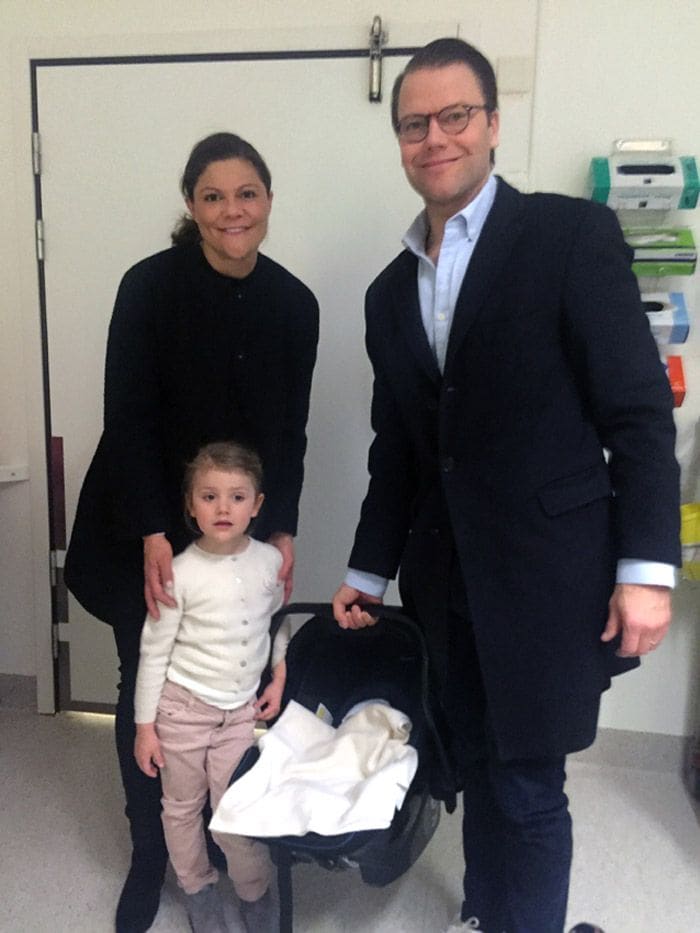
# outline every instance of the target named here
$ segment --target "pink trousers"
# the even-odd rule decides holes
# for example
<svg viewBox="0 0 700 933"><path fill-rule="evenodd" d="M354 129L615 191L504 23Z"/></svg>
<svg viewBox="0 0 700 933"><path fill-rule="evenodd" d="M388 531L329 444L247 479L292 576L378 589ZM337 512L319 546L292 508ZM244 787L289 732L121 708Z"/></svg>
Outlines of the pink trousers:
<svg viewBox="0 0 700 933"><path fill-rule="evenodd" d="M222 710L201 701L182 686L166 681L158 706L156 725L165 763L161 771L163 794L162 819L169 855L180 885L187 894L196 893L206 885L217 881L218 874L209 861L202 822L202 811L209 793L213 812L227 787L231 775L244 753L254 742L255 713L251 702L234 710ZM217 833L212 835L226 856L229 875L240 898L247 901L259 900L270 884L272 868L267 847L260 842L244 837Z"/></svg>

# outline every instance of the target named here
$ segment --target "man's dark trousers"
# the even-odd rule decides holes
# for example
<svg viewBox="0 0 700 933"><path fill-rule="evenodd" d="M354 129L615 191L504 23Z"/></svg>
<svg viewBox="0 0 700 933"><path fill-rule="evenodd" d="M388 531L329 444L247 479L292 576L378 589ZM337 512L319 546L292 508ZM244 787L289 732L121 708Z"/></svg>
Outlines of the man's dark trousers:
<svg viewBox="0 0 700 933"><path fill-rule="evenodd" d="M451 749L463 789L463 842L465 861L463 921L476 916L484 933L561 933L565 926L572 852L571 821L565 789L565 757L558 757L501 761L496 753L466 596L455 556L452 557L446 618L447 654L447 677L439 679L443 685L441 701L451 736Z"/></svg>

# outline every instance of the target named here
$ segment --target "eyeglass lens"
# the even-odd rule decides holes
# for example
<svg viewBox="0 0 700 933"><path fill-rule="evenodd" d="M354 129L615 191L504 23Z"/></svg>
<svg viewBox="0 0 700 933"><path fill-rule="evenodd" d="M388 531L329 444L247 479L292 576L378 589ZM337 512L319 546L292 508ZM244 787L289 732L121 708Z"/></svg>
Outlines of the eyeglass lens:
<svg viewBox="0 0 700 933"><path fill-rule="evenodd" d="M444 109L436 114L416 114L408 116L399 121L398 132L401 137L409 142L415 142L422 141L427 135L431 117L435 116L438 124L445 133L452 135L460 133L468 126L473 110L484 109L480 106L472 105L454 105Z"/></svg>

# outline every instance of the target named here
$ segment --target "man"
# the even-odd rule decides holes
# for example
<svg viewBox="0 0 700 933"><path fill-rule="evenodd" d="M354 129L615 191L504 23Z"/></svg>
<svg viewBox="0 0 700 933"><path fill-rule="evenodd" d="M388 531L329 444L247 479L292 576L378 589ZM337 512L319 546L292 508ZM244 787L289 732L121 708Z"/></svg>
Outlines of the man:
<svg viewBox="0 0 700 933"><path fill-rule="evenodd" d="M565 922L571 855L571 823L564 788L566 755L594 741L601 693L614 675L639 664L638 657L658 647L670 624L670 594L678 561L678 481L670 389L647 325L617 219L608 209L587 201L546 194L523 195L491 174L499 132L496 81L491 65L476 49L457 39L439 39L415 54L393 88L392 117L407 178L426 205L406 235L404 250L369 287L366 302L367 349L374 369L370 478L346 578L333 600L336 618L343 627L359 627L375 621L355 603L380 602L388 579L400 568L401 599L424 627L458 782L464 793L463 843L467 867L461 916L454 929L515 933L561 933Z"/></svg>

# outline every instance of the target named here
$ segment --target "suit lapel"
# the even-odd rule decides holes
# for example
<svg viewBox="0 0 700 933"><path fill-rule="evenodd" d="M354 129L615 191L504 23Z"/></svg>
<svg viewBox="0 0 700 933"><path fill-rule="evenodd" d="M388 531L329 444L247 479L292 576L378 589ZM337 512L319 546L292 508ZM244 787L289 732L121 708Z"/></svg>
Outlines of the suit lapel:
<svg viewBox="0 0 700 933"><path fill-rule="evenodd" d="M522 206L522 194L499 178L496 196L469 264L456 304L446 355L445 372L448 372L454 356L476 318L488 300L492 299L498 288L498 279L507 262L514 244L523 227Z"/></svg>
<svg viewBox="0 0 700 933"><path fill-rule="evenodd" d="M397 270L393 282L394 311L398 326L411 351L421 367L433 381L439 382L442 378L433 353L429 345L421 315L418 297L417 276L417 258L407 251L398 258Z"/></svg>

